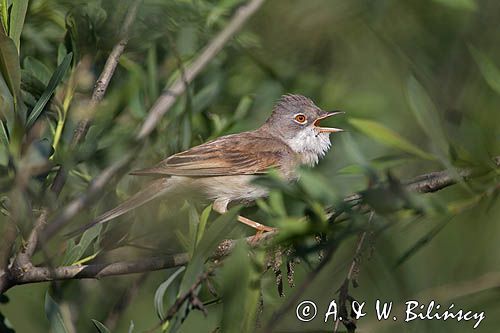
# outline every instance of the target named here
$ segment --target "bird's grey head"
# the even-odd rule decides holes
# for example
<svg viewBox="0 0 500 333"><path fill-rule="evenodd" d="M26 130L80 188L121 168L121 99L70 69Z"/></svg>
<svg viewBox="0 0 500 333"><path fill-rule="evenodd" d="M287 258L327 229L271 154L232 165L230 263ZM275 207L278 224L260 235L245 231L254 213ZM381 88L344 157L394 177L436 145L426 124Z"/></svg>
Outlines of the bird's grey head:
<svg viewBox="0 0 500 333"><path fill-rule="evenodd" d="M331 145L329 137L330 133L339 132L343 129L324 127L320 127L320 121L341 112L330 112L324 111L315 105L313 101L305 96L289 94L282 96L275 106L271 115L265 125L272 134L279 137L289 145L292 150L299 154L304 164L313 165L317 163L319 159L325 155Z"/></svg>

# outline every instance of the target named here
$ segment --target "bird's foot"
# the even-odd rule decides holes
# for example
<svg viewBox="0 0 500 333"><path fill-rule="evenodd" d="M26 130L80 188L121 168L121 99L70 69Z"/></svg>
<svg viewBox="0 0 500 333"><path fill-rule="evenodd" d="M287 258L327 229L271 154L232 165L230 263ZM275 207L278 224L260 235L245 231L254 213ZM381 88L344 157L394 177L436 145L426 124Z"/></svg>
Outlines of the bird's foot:
<svg viewBox="0 0 500 333"><path fill-rule="evenodd" d="M253 244L257 243L262 237L262 235L266 232L273 232L277 230L276 228L270 227L259 223L247 218L242 216L238 216L238 221L255 229L256 229L256 233L252 238L250 242Z"/></svg>

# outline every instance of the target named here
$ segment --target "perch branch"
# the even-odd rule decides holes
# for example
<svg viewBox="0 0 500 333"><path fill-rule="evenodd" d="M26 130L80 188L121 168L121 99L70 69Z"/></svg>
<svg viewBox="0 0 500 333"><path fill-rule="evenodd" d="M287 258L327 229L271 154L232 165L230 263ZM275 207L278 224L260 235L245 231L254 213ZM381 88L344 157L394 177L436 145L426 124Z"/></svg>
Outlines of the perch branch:
<svg viewBox="0 0 500 333"><path fill-rule="evenodd" d="M109 276L123 275L153 271L185 265L189 262L189 256L187 252L159 257L145 258L134 261L122 261L111 263L99 263L83 265L62 266L57 268L28 266L22 267L16 266L0 274L0 295L15 285L43 282L58 280L83 279L97 279ZM218 246L212 258L214 260L220 259L228 255L233 249L238 240L224 240ZM267 241L273 237L275 233L271 232L262 236L257 244L254 240L254 236L246 238L248 244L254 247Z"/></svg>
<svg viewBox="0 0 500 333"><path fill-rule="evenodd" d="M48 268L34 267L28 268L21 277L16 277L16 274L12 274L12 269L7 269L0 273L0 294L11 287L18 284L30 283L64 279L93 278L115 275L119 275L163 269L182 265L181 261L174 261L170 255L161 261L158 259L144 259L138 262L122 262L107 264L94 264L83 266L75 266L61 267L50 270ZM406 182L408 189L424 193L438 191L457 182L445 171L440 171L422 175L417 177L410 181ZM224 240L218 247L214 254L214 258L221 258L231 252L235 241L231 240ZM66 222L66 218L69 218L85 205L87 199L77 199L73 206L67 207L66 217L60 221ZM94 191L100 190L103 182L107 181L116 171L112 169L103 174L108 175L94 182ZM473 174L472 169L464 169L459 174L463 176L468 177ZM345 200L352 200L361 199L360 194L355 194L345 198ZM266 233L261 241L266 241L274 237L274 233ZM500 157L495 157L495 165L500 166ZM188 260L185 254L173 255L184 257L186 261ZM251 241L254 237L248 239L252 245L254 245ZM124 167L121 163L119 167Z"/></svg>

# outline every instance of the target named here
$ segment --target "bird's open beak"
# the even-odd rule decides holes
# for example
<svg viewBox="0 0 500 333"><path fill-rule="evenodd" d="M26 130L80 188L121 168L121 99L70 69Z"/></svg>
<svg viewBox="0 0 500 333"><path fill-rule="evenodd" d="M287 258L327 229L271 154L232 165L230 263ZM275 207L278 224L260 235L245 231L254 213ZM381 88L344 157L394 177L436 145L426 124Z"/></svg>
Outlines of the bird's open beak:
<svg viewBox="0 0 500 333"><path fill-rule="evenodd" d="M320 127L320 122L325 119L335 115L341 114L345 113L341 111L334 111L332 112L328 112L322 116L318 117L313 123L318 132L322 133L327 132L325 133L330 133L341 132L345 130L339 128L325 127Z"/></svg>

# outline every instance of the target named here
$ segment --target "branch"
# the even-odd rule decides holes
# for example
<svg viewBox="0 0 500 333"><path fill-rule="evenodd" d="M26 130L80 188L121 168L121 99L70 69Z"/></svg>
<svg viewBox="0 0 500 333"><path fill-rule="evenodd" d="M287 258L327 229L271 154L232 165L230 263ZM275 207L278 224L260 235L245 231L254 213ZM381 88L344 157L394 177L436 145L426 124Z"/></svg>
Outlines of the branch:
<svg viewBox="0 0 500 333"><path fill-rule="evenodd" d="M188 253L177 253L179 254L168 255L160 257L144 258L134 261L122 261L111 263L99 263L84 265L80 265L64 266L55 268L49 267L21 267L15 266L0 275L0 295L15 285L43 282L58 280L85 279L98 279L103 277L148 272L186 265L190 259ZM224 240L218 246L211 259L218 260L223 258L232 252L237 240ZM275 232L269 232L261 237L258 242L254 242L254 236L247 237L246 240L249 245L253 247L259 246L271 239L275 234Z"/></svg>
<svg viewBox="0 0 500 333"><path fill-rule="evenodd" d="M206 46L198 57L187 69L184 75L175 81L169 89L163 91L150 110L148 116L143 124L137 137L140 141L149 135L155 127L161 118L174 104L178 96L184 93L187 88L187 84L191 83L194 79L210 62L220 51L224 46L241 28L244 24L263 4L264 0L250 0L247 4L239 8L226 27Z"/></svg>
<svg viewBox="0 0 500 333"><path fill-rule="evenodd" d="M40 238L41 242L43 243L47 241L61 228L72 219L95 199L96 195L102 193L108 182L121 170L126 167L135 156L134 152L125 155L110 166L102 171L97 177L93 179L86 192L85 192L80 196L76 198L66 205L62 212L51 222L47 226Z"/></svg>
<svg viewBox="0 0 500 333"><path fill-rule="evenodd" d="M121 38L113 48L108 57L101 73L95 84L93 92L88 106L89 110L93 110L104 97L109 84L113 76L121 56L129 40L129 35L130 29L136 17L139 5L143 0L135 0L130 6L126 14L120 34ZM84 139L89 127L91 119L87 117L83 119L79 122L72 138L71 147L74 148ZM58 171L51 187L52 191L58 195L61 191L65 183L67 174L66 169L61 166Z"/></svg>

